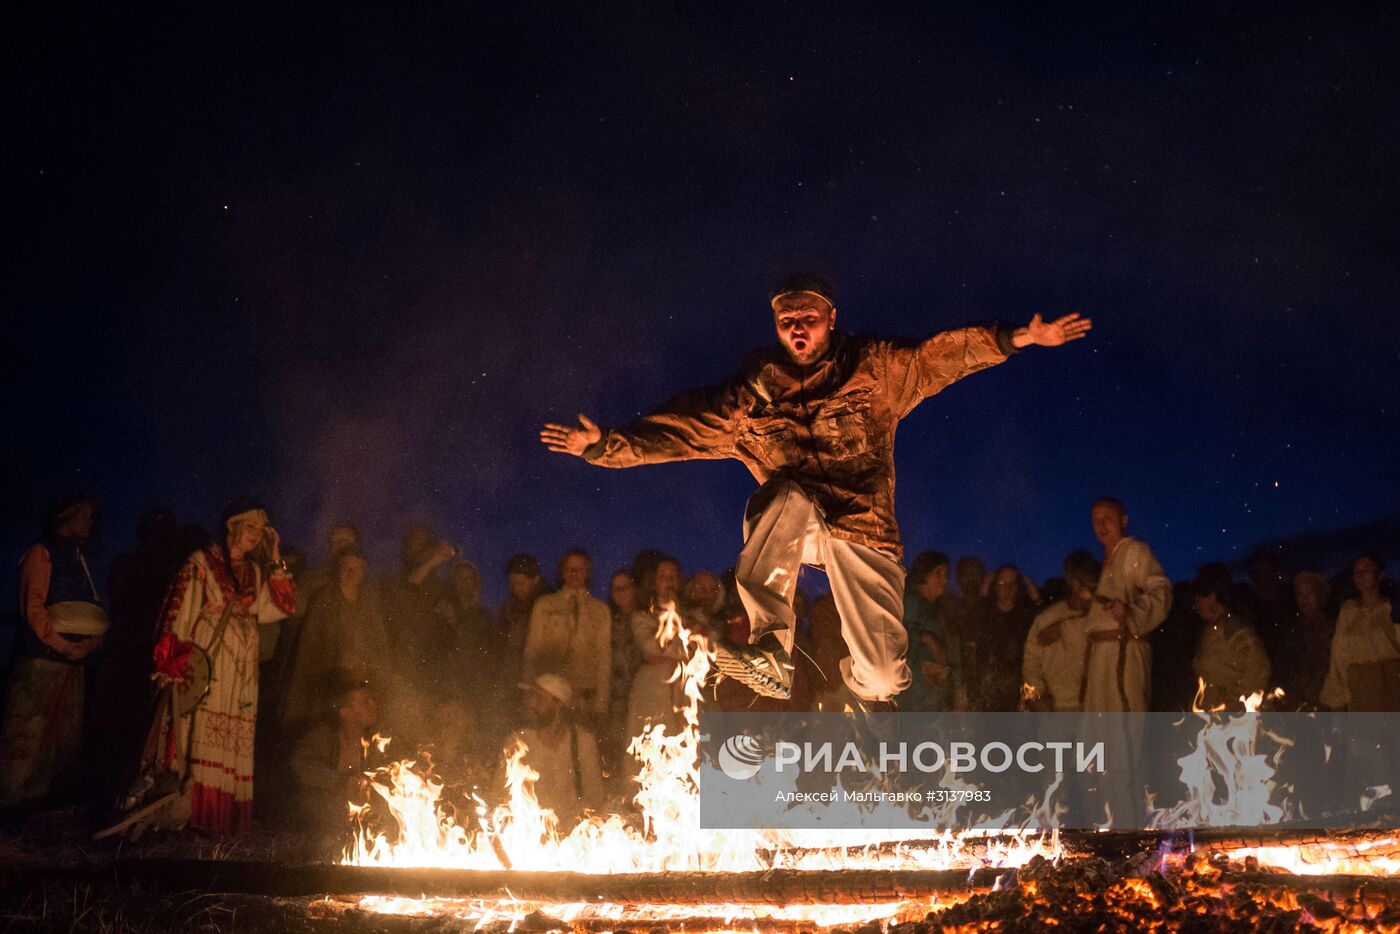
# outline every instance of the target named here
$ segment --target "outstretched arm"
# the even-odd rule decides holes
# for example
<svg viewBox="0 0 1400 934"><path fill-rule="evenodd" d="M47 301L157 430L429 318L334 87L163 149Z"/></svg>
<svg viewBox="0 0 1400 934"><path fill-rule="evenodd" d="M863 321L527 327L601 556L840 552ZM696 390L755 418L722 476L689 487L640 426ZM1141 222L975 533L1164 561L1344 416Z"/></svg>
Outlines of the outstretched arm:
<svg viewBox="0 0 1400 934"><path fill-rule="evenodd" d="M582 457L601 466L617 468L689 459L715 459L733 456L740 391L736 382L682 394L655 411L620 428L604 431L586 415L580 413L578 427L550 422L540 433L540 439L550 450Z"/></svg>
<svg viewBox="0 0 1400 934"><path fill-rule="evenodd" d="M1061 317L1051 322L1045 322L1038 312L1026 327L1016 329L1012 335L1012 344L1018 349L1033 344L1046 347L1056 347L1085 336L1092 327L1092 320L1083 316L1079 313L1072 313Z"/></svg>
<svg viewBox="0 0 1400 934"><path fill-rule="evenodd" d="M921 400L940 392L949 385L971 374L1003 362L1019 349L1033 344L1054 347L1084 337L1093 323L1076 312L1047 323L1038 313L1027 326L1011 330L992 325L973 326L944 331L918 343L891 343L885 358L885 381L897 413L901 417L908 414Z"/></svg>

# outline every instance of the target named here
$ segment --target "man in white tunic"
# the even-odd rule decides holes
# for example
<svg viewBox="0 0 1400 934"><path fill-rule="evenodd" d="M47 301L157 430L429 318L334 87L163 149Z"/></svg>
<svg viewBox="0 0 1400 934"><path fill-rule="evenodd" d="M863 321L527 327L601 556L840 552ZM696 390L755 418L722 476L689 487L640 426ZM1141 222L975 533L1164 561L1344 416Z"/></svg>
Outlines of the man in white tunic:
<svg viewBox="0 0 1400 934"><path fill-rule="evenodd" d="M1147 544L1126 535L1128 517L1121 501L1102 497L1092 506L1091 519L1096 534L1104 548L1104 565L1086 621L1085 671L1081 692L1081 710L1115 715L1086 719L1086 731L1106 744L1106 773L1099 777L1098 788L1106 819L1116 828L1138 827L1145 814L1143 717L1124 715L1146 712L1150 695L1151 651L1146 636L1166 619L1172 600L1171 583Z"/></svg>
<svg viewBox="0 0 1400 934"><path fill-rule="evenodd" d="M1151 653L1147 635L1164 621L1172 604L1172 584L1147 544L1125 534L1129 519L1121 501L1104 497L1094 503L1091 514L1095 533L1104 548L1104 565L1095 594L1095 604L1088 614L1086 658L1081 708L1087 711L1147 711L1150 691Z"/></svg>
<svg viewBox="0 0 1400 934"><path fill-rule="evenodd" d="M1023 652L1023 682L1030 690L1030 702L1034 709L1061 712L1079 711L1085 656L1087 615L1094 602L1093 595L1101 570L1100 564L1087 551L1072 552L1064 561L1064 575L1071 592L1068 597L1051 605L1037 616L1028 635Z"/></svg>
<svg viewBox="0 0 1400 934"><path fill-rule="evenodd" d="M534 604L524 650L524 677L528 681L545 672L561 673L571 685L574 704L579 715L590 723L600 722L606 713L610 692L611 666L611 613L606 604L591 595L588 586L592 571L591 559L585 550L574 548L566 551L560 566L561 587L557 592L539 597Z"/></svg>

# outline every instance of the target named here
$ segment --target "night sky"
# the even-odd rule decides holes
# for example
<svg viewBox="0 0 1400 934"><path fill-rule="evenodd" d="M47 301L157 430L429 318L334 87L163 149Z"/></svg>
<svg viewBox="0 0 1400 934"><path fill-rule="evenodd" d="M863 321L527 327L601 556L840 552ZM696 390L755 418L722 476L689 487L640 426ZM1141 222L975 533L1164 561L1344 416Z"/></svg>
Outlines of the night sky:
<svg viewBox="0 0 1400 934"><path fill-rule="evenodd" d="M426 14L386 2L359 11L292 3L267 14L202 5L175 14L46 5L10 22L6 301L14 362L6 366L7 466L0 545L16 561L53 491L80 486L103 494L105 558L128 546L139 510L159 503L211 526L227 498L249 492L268 500L284 538L319 554L332 520L359 523L383 572L407 518L427 519L483 566L494 601L507 555L534 550L550 569L564 545L584 543L605 573L646 545L677 553L687 571L733 564L751 478L737 462L699 462L612 472L543 450L539 425L581 411L615 425L682 390L731 376L747 349L774 340L765 297L775 274L814 266L836 278L841 328L911 338L966 323L1085 311L1097 322L1091 338L1058 350L1032 349L927 401L903 424L898 443L899 510L906 546L1015 562L1043 579L1072 547L1094 545L1087 509L1096 494L1116 494L1175 578L1207 559L1239 560L1257 542L1400 516L1398 257L1397 14L1226 4L947 9L801 4L726 5L456 4Z"/></svg>

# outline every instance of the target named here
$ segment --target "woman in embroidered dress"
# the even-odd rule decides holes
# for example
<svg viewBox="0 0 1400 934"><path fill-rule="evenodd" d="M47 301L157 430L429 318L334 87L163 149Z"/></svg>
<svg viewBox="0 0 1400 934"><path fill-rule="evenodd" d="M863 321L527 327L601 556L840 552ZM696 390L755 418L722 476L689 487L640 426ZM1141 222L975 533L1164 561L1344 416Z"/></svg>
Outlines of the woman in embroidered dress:
<svg viewBox="0 0 1400 934"><path fill-rule="evenodd" d="M280 553L280 542L264 508L249 502L238 502L225 509L225 540L192 553L169 591L160 619L156 652L157 679L167 682L187 676L190 642L211 655L210 691L193 713L171 726L169 711L161 711L155 750L159 769L183 775L188 764L188 780L184 793L159 821L166 825L183 825L218 834L232 833L252 823L254 740L258 701L258 624L279 621L296 611L296 591ZM227 623L214 641L230 602Z"/></svg>

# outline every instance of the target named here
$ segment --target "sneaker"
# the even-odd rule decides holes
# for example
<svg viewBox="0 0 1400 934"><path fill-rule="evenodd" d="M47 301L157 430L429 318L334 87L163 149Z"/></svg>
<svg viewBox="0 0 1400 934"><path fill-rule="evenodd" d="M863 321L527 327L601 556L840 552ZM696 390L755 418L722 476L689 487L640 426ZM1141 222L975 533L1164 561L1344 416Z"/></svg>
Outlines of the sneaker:
<svg viewBox="0 0 1400 934"><path fill-rule="evenodd" d="M790 699L794 665L775 632L769 632L762 635L756 643L741 646L725 639L718 642L715 651L715 665L720 677L731 678L748 687L760 696L786 700Z"/></svg>

